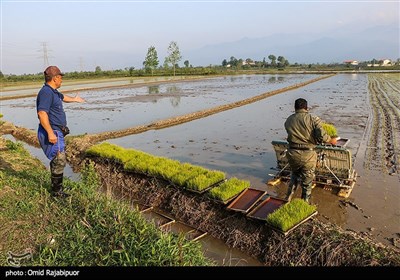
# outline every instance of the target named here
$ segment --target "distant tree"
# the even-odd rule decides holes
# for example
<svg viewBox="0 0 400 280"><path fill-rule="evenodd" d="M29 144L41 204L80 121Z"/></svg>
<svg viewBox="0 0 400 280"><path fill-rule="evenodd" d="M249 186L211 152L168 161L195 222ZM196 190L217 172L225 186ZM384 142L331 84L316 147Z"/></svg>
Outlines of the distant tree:
<svg viewBox="0 0 400 280"><path fill-rule="evenodd" d="M245 60L246 64L250 64L253 63L253 60L249 58L248 58Z"/></svg>
<svg viewBox="0 0 400 280"><path fill-rule="evenodd" d="M269 57L267 58L271 60L271 65L272 67L276 67L276 56L275 56L271 54L272 55L267 56Z"/></svg>
<svg viewBox="0 0 400 280"><path fill-rule="evenodd" d="M226 59L225 58L222 62L222 66L225 67L229 64L228 63Z"/></svg>
<svg viewBox="0 0 400 280"><path fill-rule="evenodd" d="M233 67L237 67L238 65L238 60L233 56L231 56L229 64Z"/></svg>
<svg viewBox="0 0 400 280"><path fill-rule="evenodd" d="M167 57L166 56L164 60L163 67L165 69L169 69L169 58Z"/></svg>
<svg viewBox="0 0 400 280"><path fill-rule="evenodd" d="M175 75L175 70L177 64L178 66L178 63L182 58L177 42L173 41L171 41L168 48L168 62L172 64L174 73L174 77Z"/></svg>
<svg viewBox="0 0 400 280"><path fill-rule="evenodd" d="M268 68L268 62L267 62L265 57L264 56L262 63L262 67L266 68L267 66Z"/></svg>
<svg viewBox="0 0 400 280"><path fill-rule="evenodd" d="M289 63L283 56L279 56L278 59L278 67L285 67L289 65Z"/></svg>
<svg viewBox="0 0 400 280"><path fill-rule="evenodd" d="M148 51L144 63L143 61L143 66L144 64L146 70L149 69L151 70L151 74L153 77L153 72L156 67L157 69L158 64L159 64L157 52L154 46L150 46L148 49Z"/></svg>
<svg viewBox="0 0 400 280"><path fill-rule="evenodd" d="M99 73L103 71L102 70L100 66L96 66L95 69L95 73Z"/></svg>
<svg viewBox="0 0 400 280"><path fill-rule="evenodd" d="M129 70L129 75L132 76L133 76L134 71L135 67L130 67Z"/></svg>
<svg viewBox="0 0 400 280"><path fill-rule="evenodd" d="M237 66L236 64L237 68L241 68L243 65L243 59L239 59L237 62Z"/></svg>
<svg viewBox="0 0 400 280"><path fill-rule="evenodd" d="M3 75L2 71L0 71L0 79L4 78L4 73Z"/></svg>
<svg viewBox="0 0 400 280"><path fill-rule="evenodd" d="M190 61L186 60L184 62L185 67L188 68L190 63L188 62Z"/></svg>

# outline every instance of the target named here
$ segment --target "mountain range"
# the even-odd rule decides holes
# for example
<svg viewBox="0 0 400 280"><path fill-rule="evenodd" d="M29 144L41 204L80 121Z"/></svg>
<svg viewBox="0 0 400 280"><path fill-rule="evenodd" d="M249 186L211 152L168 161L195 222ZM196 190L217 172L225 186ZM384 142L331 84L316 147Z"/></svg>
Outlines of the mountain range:
<svg viewBox="0 0 400 280"><path fill-rule="evenodd" d="M344 27L324 34L312 33L298 33L294 34L282 33L259 38L244 38L235 41L217 44L209 45L196 49L186 51L183 54L183 60L189 60L190 64L194 66L220 65L225 58L228 62L232 56L238 59L245 59L249 58L256 61L261 61L265 58L269 62L268 55L283 56L288 60L290 64L299 63L341 63L346 60L369 61L373 59L388 59L397 60L400 56L400 28L395 24L393 25L386 25L374 26L367 28L358 27L354 28Z"/></svg>

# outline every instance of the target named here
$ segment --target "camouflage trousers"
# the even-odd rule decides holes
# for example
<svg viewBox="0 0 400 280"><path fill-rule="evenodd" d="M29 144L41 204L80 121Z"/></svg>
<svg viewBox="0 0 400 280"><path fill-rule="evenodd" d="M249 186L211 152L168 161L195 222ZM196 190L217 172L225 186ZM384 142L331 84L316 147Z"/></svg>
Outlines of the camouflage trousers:
<svg viewBox="0 0 400 280"><path fill-rule="evenodd" d="M58 152L56 156L50 161L50 170L52 175L58 175L63 174L65 166L66 166L66 156L65 152Z"/></svg>
<svg viewBox="0 0 400 280"><path fill-rule="evenodd" d="M308 202L311 196L312 188L312 183L315 177L315 172L317 160L317 155L315 151L303 150L299 150L289 149L286 155L288 159L289 165L291 169L291 178L288 189L287 194L287 199L289 200L297 188L300 184L302 188L302 198Z"/></svg>

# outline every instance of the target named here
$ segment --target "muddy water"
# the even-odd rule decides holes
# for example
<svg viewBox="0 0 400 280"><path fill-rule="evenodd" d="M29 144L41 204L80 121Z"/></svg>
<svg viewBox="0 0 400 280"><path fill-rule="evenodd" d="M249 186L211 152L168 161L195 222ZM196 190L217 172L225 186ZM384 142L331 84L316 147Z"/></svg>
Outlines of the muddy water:
<svg viewBox="0 0 400 280"><path fill-rule="evenodd" d="M177 235L182 234L189 239L195 239L201 243L205 256L215 261L220 266L262 266L263 264L257 260L249 256L237 249L228 247L224 242L209 235L205 232L199 231L192 227L178 221L174 221L172 222L159 214L160 212L163 214L160 210L155 211L149 210L141 214L146 218L146 219L155 223L166 224L161 228L166 231L171 232Z"/></svg>
<svg viewBox="0 0 400 280"><path fill-rule="evenodd" d="M364 162L364 151L360 148L368 122L369 111L367 81L367 75L345 74L323 80L299 89L283 93L249 105L177 126L155 131L150 131L137 135L133 135L108 141L129 148L133 148L179 160L226 172L228 177L233 176L251 181L252 187L268 191L272 196L283 197L286 191L286 185L282 184L275 187L264 184L275 171L270 169L276 166L276 160L271 141L284 139L286 135L283 124L288 115L292 113L294 100L299 97L306 98L309 102L311 112L318 115L324 120L334 123L341 137L351 139L347 146L351 152L356 163ZM356 166L356 170L360 176L349 199L356 205L361 205L356 208L343 203L343 199L326 190L314 188L312 202L318 205L319 218L338 224L344 228L363 232L374 237L384 244L391 245L400 233L398 176L388 176L378 173L364 172L362 164ZM388 190L382 190L382 186Z"/></svg>
<svg viewBox="0 0 400 280"><path fill-rule="evenodd" d="M276 158L271 144L271 140L283 140L286 136L283 126L285 120L293 111L293 103L296 98L301 97L308 99L311 112L316 114L326 121L334 123L341 137L350 139L347 148L352 152L356 170L359 175L356 185L349 199L356 207L342 203L344 199L318 187L313 190L312 202L318 205L318 218L336 223L344 228L363 232L388 245L393 245L393 241L400 236L399 177L386 175L376 171L364 170L364 157L368 135L363 134L367 128L370 112L366 74L341 74L298 89L286 92L255 103L177 126L160 130L147 132L108 141L128 148L132 148L226 172L229 177L233 176L251 181L252 187L263 190L274 196L283 197L286 191L286 185L282 184L274 187L264 184L276 171L270 168L276 167ZM285 76L266 75L268 76L247 76L220 78L207 81L144 87L140 88L81 92L82 96L89 101L85 104L67 104L66 111L74 134L99 132L113 130L150 122L167 117L184 114L250 97L268 91L313 78L293 75ZM36 128L37 120L26 113L34 110L33 99L2 101L2 110L5 118L25 127Z"/></svg>
<svg viewBox="0 0 400 280"><path fill-rule="evenodd" d="M78 103L65 103L64 108L67 115L68 125L73 135L88 133L95 133L126 128L149 123L159 120L198 111L251 97L261 93L281 88L313 79L317 75L258 75L244 76L222 77L196 81L171 83L128 88L117 88L80 91L80 95L88 102L82 104ZM1 101L1 112L6 120L18 125L31 129L37 129L38 121L35 106L35 97ZM61 93L63 88L60 88Z"/></svg>

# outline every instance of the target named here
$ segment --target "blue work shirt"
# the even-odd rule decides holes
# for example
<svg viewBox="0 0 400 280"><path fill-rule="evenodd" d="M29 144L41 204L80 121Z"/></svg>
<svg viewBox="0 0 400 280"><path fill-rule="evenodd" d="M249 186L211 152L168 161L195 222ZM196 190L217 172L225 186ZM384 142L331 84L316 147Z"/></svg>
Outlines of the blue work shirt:
<svg viewBox="0 0 400 280"><path fill-rule="evenodd" d="M41 111L45 111L48 115L50 124L53 129L61 130L57 126L67 126L66 116L65 112L63 108L63 103L64 95L56 89L54 89L47 84L44 84L37 96L36 103L37 112Z"/></svg>
<svg viewBox="0 0 400 280"><path fill-rule="evenodd" d="M42 88L39 92L37 96L36 103L37 112L41 111L45 111L48 115L50 124L54 132L58 139L56 145L49 142L47 133L40 123L38 129L38 134L37 134L40 145L48 159L52 160L59 152L65 152L65 143L63 135L60 128L57 126L66 126L66 115L63 108L63 103L64 95L59 92L48 85L44 84Z"/></svg>

